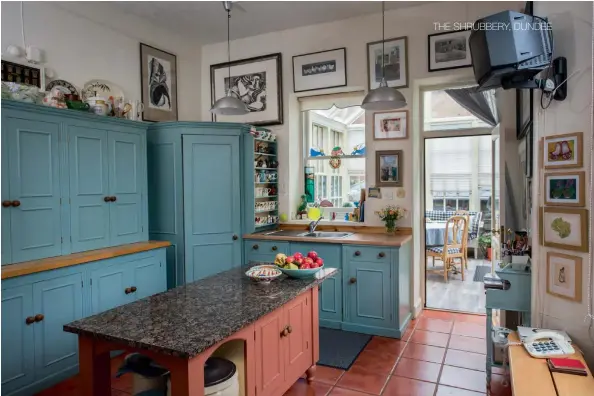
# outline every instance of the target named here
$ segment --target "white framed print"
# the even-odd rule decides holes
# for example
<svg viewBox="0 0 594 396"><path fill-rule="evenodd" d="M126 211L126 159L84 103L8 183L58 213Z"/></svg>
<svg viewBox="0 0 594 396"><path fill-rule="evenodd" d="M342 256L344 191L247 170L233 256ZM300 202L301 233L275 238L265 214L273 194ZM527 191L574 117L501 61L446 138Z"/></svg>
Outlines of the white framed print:
<svg viewBox="0 0 594 396"><path fill-rule="evenodd" d="M383 140L408 139L408 110L402 110L400 111L394 111L378 112L374 113L374 140Z"/></svg>
<svg viewBox="0 0 594 396"><path fill-rule="evenodd" d="M543 159L543 164L545 169L580 168L583 164L583 132L581 132L549 136L544 136Z"/></svg>
<svg viewBox="0 0 594 396"><path fill-rule="evenodd" d="M578 302L582 301L582 257L553 252L547 252L547 293L562 298Z"/></svg>
<svg viewBox="0 0 594 396"><path fill-rule="evenodd" d="M457 30L433 34L428 36L428 71L431 72L469 67L472 66L472 62L469 45L469 38L472 30Z"/></svg>
<svg viewBox="0 0 594 396"><path fill-rule="evenodd" d="M331 88L347 86L346 52L346 48L335 49L293 56L293 78L294 92L300 92Z"/></svg>
<svg viewBox="0 0 594 396"><path fill-rule="evenodd" d="M585 204L585 188L584 184L585 178L585 171L578 172L545 173L545 191L544 204L550 206L574 206L583 207Z"/></svg>
<svg viewBox="0 0 594 396"><path fill-rule="evenodd" d="M384 65L384 69L383 74L389 87L402 88L408 87L408 73L407 50L407 37L399 37L375 42L367 43L368 85L369 90L378 88L382 79L382 65ZM382 52L384 54L382 63Z"/></svg>
<svg viewBox="0 0 594 396"><path fill-rule="evenodd" d="M561 208L553 207L543 207L542 212L541 233L543 240L543 245L549 247L561 249L585 252L589 252L588 225L587 227L588 218L588 210L584 209Z"/></svg>

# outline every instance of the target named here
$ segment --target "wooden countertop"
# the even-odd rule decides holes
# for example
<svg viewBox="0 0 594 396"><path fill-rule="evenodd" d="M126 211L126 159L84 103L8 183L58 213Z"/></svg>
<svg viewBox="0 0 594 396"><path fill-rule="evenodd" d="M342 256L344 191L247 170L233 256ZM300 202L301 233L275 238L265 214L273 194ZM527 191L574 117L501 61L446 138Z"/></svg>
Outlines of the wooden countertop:
<svg viewBox="0 0 594 396"><path fill-rule="evenodd" d="M402 235L393 235L374 233L355 233L350 236L342 238L325 238L290 236L282 236L266 235L262 233L255 233L242 235L244 239L270 240L279 241L306 242L323 243L354 244L359 245L369 245L380 246L399 247L413 239L412 236L404 234Z"/></svg>
<svg viewBox="0 0 594 396"><path fill-rule="evenodd" d="M509 354L511 377L511 382L514 396L532 396L536 395L541 396L584 396L593 394L594 384L594 379L590 370L588 368L588 377L559 373L552 373L549 371L546 359L542 359L532 358L522 345L509 346ZM516 332L512 332L508 338L510 342L518 342L519 340ZM577 351L571 358L579 360L586 364L582 355Z"/></svg>
<svg viewBox="0 0 594 396"><path fill-rule="evenodd" d="M1 279L6 279L36 273L61 268L82 264L89 262L111 258L170 246L170 242L164 241L147 241L136 243L77 253L67 255L35 260L13 264L3 266L1 270Z"/></svg>

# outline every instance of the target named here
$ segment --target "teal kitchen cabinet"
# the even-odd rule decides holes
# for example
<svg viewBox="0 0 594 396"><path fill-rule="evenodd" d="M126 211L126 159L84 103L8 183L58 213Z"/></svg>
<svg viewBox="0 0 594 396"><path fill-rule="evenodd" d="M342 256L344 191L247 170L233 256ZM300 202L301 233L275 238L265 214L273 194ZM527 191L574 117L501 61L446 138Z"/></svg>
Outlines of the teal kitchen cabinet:
<svg viewBox="0 0 594 396"><path fill-rule="evenodd" d="M32 284L26 284L2 289L1 318L2 322L1 343L2 362L1 371L1 389L3 395L22 388L34 380L34 351L33 344L34 340L33 319L34 318Z"/></svg>
<svg viewBox="0 0 594 396"><path fill-rule="evenodd" d="M132 279L130 270L118 260L104 263L104 265L92 270L90 274L91 314L95 314L132 302L133 298L129 289L132 285Z"/></svg>
<svg viewBox="0 0 594 396"><path fill-rule="evenodd" d="M157 255L152 255L135 260L130 263L132 274L132 283L131 290L135 300L141 299L167 290L166 255L162 251Z"/></svg>
<svg viewBox="0 0 594 396"><path fill-rule="evenodd" d="M149 203L149 234L151 239L169 241L172 245L168 250L167 260L168 288L188 283L242 264L242 251L243 207L246 195L255 193L241 188L243 177L242 166L242 150L245 136L250 130L249 125L229 123L163 122L149 126L147 134L148 145Z"/></svg>
<svg viewBox="0 0 594 396"><path fill-rule="evenodd" d="M252 262L274 262L276 255L280 253L288 255L290 246L289 242L264 240L244 240L244 255L246 263Z"/></svg>

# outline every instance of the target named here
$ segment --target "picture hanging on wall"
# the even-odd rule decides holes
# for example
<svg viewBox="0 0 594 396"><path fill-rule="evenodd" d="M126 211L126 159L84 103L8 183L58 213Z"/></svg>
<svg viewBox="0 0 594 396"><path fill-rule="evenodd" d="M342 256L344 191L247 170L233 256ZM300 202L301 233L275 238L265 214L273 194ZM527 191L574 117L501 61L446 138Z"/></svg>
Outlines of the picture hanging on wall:
<svg viewBox="0 0 594 396"><path fill-rule="evenodd" d="M562 298L578 302L582 301L582 257L553 252L547 252L547 293Z"/></svg>
<svg viewBox="0 0 594 396"><path fill-rule="evenodd" d="M177 96L177 73L176 56L172 54L142 43L140 43L141 77L141 95L144 106L142 117L143 121L174 121L178 120Z"/></svg>
<svg viewBox="0 0 594 396"><path fill-rule="evenodd" d="M587 224L588 220L588 211L584 209L556 208L547 207L543 207L542 212L540 230L543 240L543 245L548 247L585 252L589 251L588 230Z"/></svg>
<svg viewBox="0 0 594 396"><path fill-rule="evenodd" d="M408 110L401 110L399 111L391 111L374 113L374 140L383 140L408 139Z"/></svg>
<svg viewBox="0 0 594 396"><path fill-rule="evenodd" d="M576 133L548 136L544 137L544 145L542 154L544 167L545 169L576 168L582 167L583 163L583 132L576 132Z"/></svg>
<svg viewBox="0 0 594 396"><path fill-rule="evenodd" d="M240 116L230 116L216 115L216 121L241 122L257 126L263 126L278 125L283 123L282 80L282 57L281 52L267 55L210 65L211 93L212 104L226 95L228 90L247 105L250 113Z"/></svg>
<svg viewBox="0 0 594 396"><path fill-rule="evenodd" d="M555 173L545 173L545 195L544 199L545 205L554 206L576 206L583 207L585 204L585 172L579 172Z"/></svg>
<svg viewBox="0 0 594 396"><path fill-rule="evenodd" d="M472 66L472 62L469 45L469 39L471 30L457 30L433 34L428 36L428 71L431 72L469 67Z"/></svg>
<svg viewBox="0 0 594 396"><path fill-rule="evenodd" d="M382 53L384 54L383 59L384 70L383 73L389 87L402 88L408 87L408 73L407 50L407 37L400 37L385 40L382 47L382 41L367 43L368 84L369 91L378 87L382 79Z"/></svg>
<svg viewBox="0 0 594 396"><path fill-rule="evenodd" d="M403 150L388 150L386 151L376 151L376 186L381 187L400 187L403 185L402 176L402 162Z"/></svg>
<svg viewBox="0 0 594 396"><path fill-rule="evenodd" d="M347 86L346 48L335 49L293 56L293 78L294 92L300 92Z"/></svg>

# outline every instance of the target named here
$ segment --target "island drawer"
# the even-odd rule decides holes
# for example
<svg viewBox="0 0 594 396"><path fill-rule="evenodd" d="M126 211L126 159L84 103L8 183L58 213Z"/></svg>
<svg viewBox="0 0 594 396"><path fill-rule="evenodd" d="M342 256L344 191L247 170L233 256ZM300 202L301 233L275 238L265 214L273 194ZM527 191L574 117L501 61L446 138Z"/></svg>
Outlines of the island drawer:
<svg viewBox="0 0 594 396"><path fill-rule="evenodd" d="M343 245L343 255L347 262L351 261L370 262L380 262L391 263L391 250L389 247L373 246L363 246L351 245L347 246Z"/></svg>

